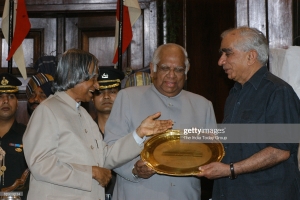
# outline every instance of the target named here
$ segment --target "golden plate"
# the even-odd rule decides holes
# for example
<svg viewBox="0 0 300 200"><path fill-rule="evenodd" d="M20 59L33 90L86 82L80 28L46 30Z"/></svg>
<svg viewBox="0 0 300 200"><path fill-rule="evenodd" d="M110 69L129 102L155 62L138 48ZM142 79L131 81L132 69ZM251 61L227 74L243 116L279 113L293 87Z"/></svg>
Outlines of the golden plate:
<svg viewBox="0 0 300 200"><path fill-rule="evenodd" d="M221 142L214 140L210 143L192 142L182 141L180 136L183 136L180 130L169 130L165 132L154 136L147 141L145 143L143 151L141 153L141 159L146 162L148 167L152 168L154 170L158 173L163 174L177 176L189 176L198 174L199 172L198 167L213 162L217 162L221 161L225 154L224 148Z"/></svg>

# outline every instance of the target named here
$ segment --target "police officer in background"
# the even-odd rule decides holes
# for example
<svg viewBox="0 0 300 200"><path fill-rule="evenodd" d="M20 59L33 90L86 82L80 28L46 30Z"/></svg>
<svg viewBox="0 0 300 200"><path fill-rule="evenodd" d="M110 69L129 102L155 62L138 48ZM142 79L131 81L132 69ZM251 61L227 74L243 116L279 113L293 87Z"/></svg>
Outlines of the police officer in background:
<svg viewBox="0 0 300 200"><path fill-rule="evenodd" d="M0 76L0 141L0 189L11 186L17 179L21 178L23 172L27 169L27 165L25 159L23 151L22 138L26 128L26 126L17 122L15 116L18 106L18 100L16 94L18 91L18 86L22 85L21 81L12 75L7 73L2 73ZM26 192L24 191L22 199L26 199Z"/></svg>
<svg viewBox="0 0 300 200"><path fill-rule="evenodd" d="M122 71L115 69L112 67L100 67L100 71L97 81L98 79L99 85L99 89L94 92L93 98L93 102L96 109L96 118L95 120L99 127L100 133L104 134L105 125L110 113L117 94L121 88L121 82L124 78L124 74Z"/></svg>
<svg viewBox="0 0 300 200"><path fill-rule="evenodd" d="M114 102L118 92L121 88L121 82L124 78L124 74L123 72L112 67L100 67L100 72L98 78L99 86L99 90L95 90L93 97L93 102L96 109L96 115L95 122L98 124L100 132L104 138L105 126L106 122L109 116ZM112 179L105 188L106 200L110 200L112 195L116 179L116 174L112 170Z"/></svg>

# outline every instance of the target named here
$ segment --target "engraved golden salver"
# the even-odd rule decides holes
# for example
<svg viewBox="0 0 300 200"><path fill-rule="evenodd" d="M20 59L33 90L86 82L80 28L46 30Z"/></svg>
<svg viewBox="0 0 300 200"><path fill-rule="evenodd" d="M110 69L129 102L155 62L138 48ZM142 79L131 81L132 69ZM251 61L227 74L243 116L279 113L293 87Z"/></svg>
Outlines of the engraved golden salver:
<svg viewBox="0 0 300 200"><path fill-rule="evenodd" d="M203 143L200 141L193 141L183 140L183 136L182 131L178 130L169 130L167 131L156 135L151 138L145 142L143 151L141 153L141 159L146 162L146 165L151 168L159 174L163 174L175 176L190 176L195 175L199 173L198 167L212 162L220 162L225 154L223 144L219 140L205 141L207 143Z"/></svg>

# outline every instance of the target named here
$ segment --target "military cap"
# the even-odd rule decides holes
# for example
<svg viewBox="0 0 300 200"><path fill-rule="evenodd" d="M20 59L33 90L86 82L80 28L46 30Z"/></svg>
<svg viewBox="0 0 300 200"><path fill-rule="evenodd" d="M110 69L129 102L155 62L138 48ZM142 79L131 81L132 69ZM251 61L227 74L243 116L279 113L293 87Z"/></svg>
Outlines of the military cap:
<svg viewBox="0 0 300 200"><path fill-rule="evenodd" d="M37 74L32 76L32 77L29 81L26 87L26 94L28 99L29 99L31 95L37 87L41 87L41 88L47 97L51 94L52 94L51 87L52 87L52 83L54 79L53 78L50 74L39 73Z"/></svg>
<svg viewBox="0 0 300 200"><path fill-rule="evenodd" d="M98 79L99 85L99 89L107 89L116 87L120 86L122 78L123 80L125 76L123 72L117 69L115 69L112 67L100 67L99 70L100 71L97 81Z"/></svg>
<svg viewBox="0 0 300 200"><path fill-rule="evenodd" d="M17 87L22 85L22 83L19 79L12 75L8 73L1 73L0 76L0 93L16 93L19 91Z"/></svg>

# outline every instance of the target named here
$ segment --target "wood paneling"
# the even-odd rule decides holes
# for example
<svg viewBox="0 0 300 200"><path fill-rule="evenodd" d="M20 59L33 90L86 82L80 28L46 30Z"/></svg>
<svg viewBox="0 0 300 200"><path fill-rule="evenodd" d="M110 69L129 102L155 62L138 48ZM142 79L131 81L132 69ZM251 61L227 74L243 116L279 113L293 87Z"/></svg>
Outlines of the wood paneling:
<svg viewBox="0 0 300 200"><path fill-rule="evenodd" d="M293 30L292 25L293 27L292 18L292 0L280 0L282 1L274 0L268 0L268 33L269 44L270 48L287 48L287 47L292 45L293 38L292 33Z"/></svg>
<svg viewBox="0 0 300 200"><path fill-rule="evenodd" d="M235 26L235 0L200 0L202 1L194 0L186 0L186 36L187 50L191 64L191 68L188 74L187 89L192 92L199 94L205 97L213 103L214 108L217 120L220 124L223 118L223 113L225 101L228 95L228 93L234 82L229 80L228 79L222 68L217 65L219 57L219 49L221 40L219 35L225 30Z"/></svg>
<svg viewBox="0 0 300 200"><path fill-rule="evenodd" d="M41 55L48 55L59 56L68 49L75 48L83 49L91 52L100 60L99 65L104 66L112 65L112 60L114 53L115 19L116 0L62 0L64 1L57 0L47 1L41 0L37 1L33 0L27 0L26 4L31 24L31 30L27 38L30 39L30 45L23 44L24 48L31 52L32 56L26 56L25 59L31 64L27 66L29 78L35 72L31 66ZM123 56L122 64L124 72L129 67L136 70L148 67L154 51L157 45L156 12L156 2L148 0L139 1L142 11L141 15L133 27L133 38L131 44ZM23 80L19 74L17 68L14 68L13 74L19 77L23 84L20 88L20 108L17 114L18 121L26 124L28 120L26 104L27 100L25 93L25 88L29 79ZM88 104L83 104L87 110L93 112L93 107ZM5 0L0 0L0 11L3 10ZM2 52L2 57L6 54Z"/></svg>
<svg viewBox="0 0 300 200"><path fill-rule="evenodd" d="M266 35L269 41L270 48L286 48L293 44L293 14L292 9L295 13L297 10L291 8L295 5L298 0L290 0L270 0L266 1L248 0L236 0L236 14L237 18L236 22L237 26L246 25L250 27L255 27ZM294 15L294 20L297 20L297 16Z"/></svg>

